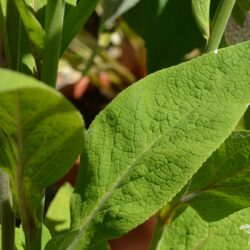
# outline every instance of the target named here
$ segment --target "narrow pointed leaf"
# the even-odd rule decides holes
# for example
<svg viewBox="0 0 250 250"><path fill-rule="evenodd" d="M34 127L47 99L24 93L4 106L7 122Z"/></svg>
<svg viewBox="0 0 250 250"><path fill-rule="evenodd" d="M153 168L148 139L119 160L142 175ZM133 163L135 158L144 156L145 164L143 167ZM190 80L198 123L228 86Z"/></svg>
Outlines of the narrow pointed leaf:
<svg viewBox="0 0 250 250"><path fill-rule="evenodd" d="M191 208L187 208L185 212L176 219L172 224L165 226L165 228L163 236L159 243L157 250L188 249L186 250L197 249L202 250L225 249L247 249L249 242L249 233L244 231L244 227L249 223L250 219L250 209L245 209L234 214L233 214L226 218L217 222L210 223L203 221L197 213Z"/></svg>
<svg viewBox="0 0 250 250"><path fill-rule="evenodd" d="M16 5L19 12L26 31L27 35L28 36L30 41L34 44L38 51L42 51L43 47L44 49L45 33L41 25L33 14L29 9L24 0L15 0Z"/></svg>
<svg viewBox="0 0 250 250"><path fill-rule="evenodd" d="M250 50L250 43L245 43L240 45L220 50L218 54L212 53L200 57L191 61L150 75L127 89L100 113L91 125L86 139L85 152L82 156L80 173L75 192L72 197L72 224L71 229L76 231L71 236L69 248L74 249L82 249L99 241L117 237L129 231L154 214L175 196L204 162L223 142L229 135L246 109L250 99L250 79L249 70L250 62L248 54ZM57 244L57 249L62 249Z"/></svg>
<svg viewBox="0 0 250 250"><path fill-rule="evenodd" d="M94 10L98 2L98 0L80 0L78 4L75 7L71 8L71 10L65 17L63 29L61 52L61 54L62 54L76 34L78 33L83 26L87 20L88 18Z"/></svg>
<svg viewBox="0 0 250 250"><path fill-rule="evenodd" d="M44 84L26 76L6 70L0 70L0 143L0 167L9 173L16 210L17 215L19 215L19 209L23 209L22 204L28 206L28 210L35 223L39 224L37 217L38 210L43 194L43 190L67 173L82 149L84 128L81 116L67 100L54 90L48 87Z"/></svg>
<svg viewBox="0 0 250 250"><path fill-rule="evenodd" d="M140 0L104 0L103 3L103 9L102 22L104 26L110 26L115 20L117 18L123 14L131 8L135 6Z"/></svg>
<svg viewBox="0 0 250 250"><path fill-rule="evenodd" d="M61 48L61 44L63 25L65 5L65 0L52 0L54 1L49 1L46 7L45 30L46 34L45 45L43 53L43 59L41 76L41 80L51 86L55 88L56 83L58 64Z"/></svg>
<svg viewBox="0 0 250 250"><path fill-rule="evenodd" d="M196 22L204 37L207 41L209 39L210 31L210 0L192 0L192 9Z"/></svg>
<svg viewBox="0 0 250 250"><path fill-rule="evenodd" d="M243 131L241 132L234 132L225 142L206 162L193 177L187 188L184 189L186 193L182 200L187 202L195 209L199 212L203 219L210 221L218 220L223 218L234 212L244 208L250 207L250 158L250 131Z"/></svg>

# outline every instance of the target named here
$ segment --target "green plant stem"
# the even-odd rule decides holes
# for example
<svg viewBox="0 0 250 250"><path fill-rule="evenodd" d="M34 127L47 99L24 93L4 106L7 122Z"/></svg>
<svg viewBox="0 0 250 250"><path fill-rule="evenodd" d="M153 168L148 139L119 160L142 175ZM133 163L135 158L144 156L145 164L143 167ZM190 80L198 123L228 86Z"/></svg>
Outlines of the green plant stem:
<svg viewBox="0 0 250 250"><path fill-rule="evenodd" d="M34 218L31 217L30 214L28 206L25 200L22 203L21 213L21 217L25 238L26 250L41 250L42 236L42 226L43 220L44 202L44 198L39 205L37 216L38 221L39 219L39 224L38 226L35 222Z"/></svg>
<svg viewBox="0 0 250 250"><path fill-rule="evenodd" d="M232 12L233 8L235 4L236 0L221 0L221 1L217 10L212 24L211 33L206 50L206 52L210 52L215 50L219 48L220 43L224 32L228 21Z"/></svg>
<svg viewBox="0 0 250 250"><path fill-rule="evenodd" d="M8 250L14 250L15 246L15 217L13 212L12 211L12 201L9 182L9 178L7 174L0 170L0 194L1 214L1 220L2 228L1 232L2 236L2 244L1 249Z"/></svg>
<svg viewBox="0 0 250 250"><path fill-rule="evenodd" d="M164 231L164 225L161 219L158 216L157 221L154 232L152 237L150 246L150 250L156 250L158 247Z"/></svg>

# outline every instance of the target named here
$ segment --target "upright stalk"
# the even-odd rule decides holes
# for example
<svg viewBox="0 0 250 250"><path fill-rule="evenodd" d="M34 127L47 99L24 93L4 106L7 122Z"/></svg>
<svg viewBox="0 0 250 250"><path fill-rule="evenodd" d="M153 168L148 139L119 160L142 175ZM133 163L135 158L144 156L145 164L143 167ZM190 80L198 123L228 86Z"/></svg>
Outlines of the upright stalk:
<svg viewBox="0 0 250 250"><path fill-rule="evenodd" d="M25 236L25 242L26 250L41 250L42 236L42 229L43 217L44 201L43 199L39 205L37 216L37 220L40 220L37 223L31 214L28 205L25 199L23 199L21 205L21 218Z"/></svg>
<svg viewBox="0 0 250 250"><path fill-rule="evenodd" d="M1 230L2 242L1 249L8 250L14 250L15 248L15 218L14 214L12 210L12 199L10 189L9 178L7 174L5 173L0 169L0 204L1 208L0 212L1 218L1 223L2 227Z"/></svg>
<svg viewBox="0 0 250 250"><path fill-rule="evenodd" d="M218 49L219 46L224 32L229 19L236 1L237 0L221 0L221 1L215 15L214 19L212 23L211 33L206 50L206 52L210 52L215 50Z"/></svg>

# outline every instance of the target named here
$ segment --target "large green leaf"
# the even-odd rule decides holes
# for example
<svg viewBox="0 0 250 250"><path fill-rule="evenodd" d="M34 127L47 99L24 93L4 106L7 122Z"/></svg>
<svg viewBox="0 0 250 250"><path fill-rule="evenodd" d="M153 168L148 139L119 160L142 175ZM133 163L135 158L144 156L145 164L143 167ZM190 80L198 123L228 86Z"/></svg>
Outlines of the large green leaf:
<svg viewBox="0 0 250 250"><path fill-rule="evenodd" d="M168 250L172 249L179 250L183 249L190 250L197 249L201 250L230 249L248 249L250 235L243 230L247 223L249 223L250 217L250 209L245 209L230 216L220 221L211 223L206 222L202 220L199 216L192 208L188 208L185 212L176 219L171 225L165 226L164 234L158 246L157 250Z"/></svg>
<svg viewBox="0 0 250 250"><path fill-rule="evenodd" d="M198 26L200 29L205 39L209 40L210 30L210 0L192 0L192 10L196 21Z"/></svg>
<svg viewBox="0 0 250 250"><path fill-rule="evenodd" d="M9 173L17 214L22 212L24 208L33 219L35 224L39 224L37 216L44 189L66 173L71 167L78 155L82 151L84 127L81 116L65 98L54 90L39 82L26 76L6 70L0 70L1 79L0 81L0 167Z"/></svg>
<svg viewBox="0 0 250 250"><path fill-rule="evenodd" d="M244 131L242 132L234 132L225 142L206 162L193 177L188 185L185 189L185 197L182 198L183 202L189 202L189 204L199 212L203 219L210 221L221 219L238 210L245 208L250 207L250 158L250 131Z"/></svg>
<svg viewBox="0 0 250 250"><path fill-rule="evenodd" d="M86 139L85 152L82 156L80 173L75 192L72 197L72 222L70 238L66 238L57 245L57 249L64 249L59 245L67 243L71 249L85 249L86 245L96 243L101 240L117 237L137 226L155 213L176 195L214 150L218 148L233 129L246 109L250 99L250 77L248 73L250 62L247 51L250 51L250 43L245 43L240 45L220 50L218 54L212 53L205 55L186 63L152 74L127 89L100 113L91 125Z"/></svg>
<svg viewBox="0 0 250 250"><path fill-rule="evenodd" d="M141 0L137 5L125 14L125 19L133 30L141 36L143 37L147 49L148 67L149 72L153 72L157 70L177 64L185 60L187 54L198 48L202 49L205 45L205 41L202 36L193 16L192 11L191 0Z"/></svg>
<svg viewBox="0 0 250 250"><path fill-rule="evenodd" d="M103 10L102 21L103 25L108 27L109 26L115 21L115 19L123 14L131 8L135 6L140 0L104 0L103 3Z"/></svg>

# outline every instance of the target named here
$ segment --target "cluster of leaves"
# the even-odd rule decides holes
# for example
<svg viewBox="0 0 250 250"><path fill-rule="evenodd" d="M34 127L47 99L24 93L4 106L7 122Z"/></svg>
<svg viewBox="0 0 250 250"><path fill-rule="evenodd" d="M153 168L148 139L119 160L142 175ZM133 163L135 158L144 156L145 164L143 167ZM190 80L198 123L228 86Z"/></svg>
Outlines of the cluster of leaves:
<svg viewBox="0 0 250 250"><path fill-rule="evenodd" d="M250 41L206 54L187 62L155 72L126 89L99 114L86 132L80 115L67 100L52 88L30 77L4 69L0 69L0 155L1 181L7 181L1 190L2 235L5 235L5 203L9 202L10 209L22 223L21 228L16 228L16 248L55 250L74 249L108 249L108 240L122 235L134 228L158 212L159 224L152 243L152 249L192 249L235 248L247 246L248 236L238 228L249 222L250 148L250 133L246 130L232 132L250 104L250 87L249 60ZM7 64L11 68L22 72L21 64L31 69L30 74L53 86L59 57L93 10L97 2L92 0L70 1L64 7L64 1L7 1L1 0L1 24ZM203 46L211 39L209 5L202 5L203 1L192 1L195 18L183 6L189 1L159 0L155 6L155 0L127 1L104 0L100 32L111 24L115 18L131 8L125 17L134 29L140 31L146 42L150 71L182 61L185 53L198 46ZM192 18L191 26L196 30L199 43L192 44L187 41L177 55L171 60L171 46L165 50L156 38L152 36L152 31L169 36L160 30L163 24L171 31L171 21L176 19L176 11L180 6L188 16L180 15L179 19ZM44 190L67 172L79 154L81 154L81 166L75 189L63 188L52 204L45 221L50 233L43 224L43 206ZM65 204L65 213L56 218L54 213L60 208L60 196L71 195ZM144 16L150 23L147 27L142 27L138 8L142 9ZM54 227L53 220L63 221L61 227ZM166 13L170 13L169 20L162 21ZM22 47L28 39L29 47ZM184 39L185 33L176 34ZM202 32L198 32L195 20ZM12 11L11 5L15 10L15 18ZM9 20L19 19L10 24ZM2 237L4 247L6 239ZM64 222L65 215L69 217Z"/></svg>

